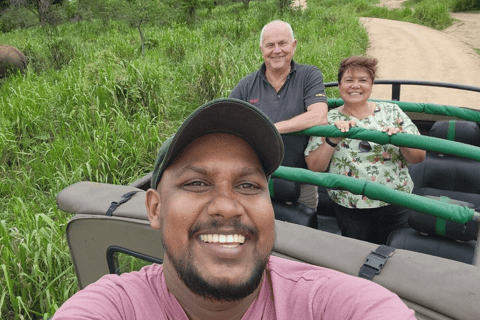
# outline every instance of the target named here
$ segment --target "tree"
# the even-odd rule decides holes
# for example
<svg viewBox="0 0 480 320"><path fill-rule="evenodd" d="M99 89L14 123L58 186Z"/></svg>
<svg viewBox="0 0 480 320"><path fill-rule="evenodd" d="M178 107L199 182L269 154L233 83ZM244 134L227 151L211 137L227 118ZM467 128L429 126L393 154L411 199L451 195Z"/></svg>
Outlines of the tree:
<svg viewBox="0 0 480 320"><path fill-rule="evenodd" d="M36 15L39 21L42 26L46 24L54 24L58 23L57 19L52 11L52 5L62 5L64 2L64 0L10 0L11 5L19 7L25 7Z"/></svg>
<svg viewBox="0 0 480 320"><path fill-rule="evenodd" d="M214 4L214 0L180 0L176 1L172 1L172 5L176 7L179 11L183 13L185 18L185 22L190 25L194 23L195 18L197 10L201 8L213 8Z"/></svg>
<svg viewBox="0 0 480 320"><path fill-rule="evenodd" d="M0 13L6 10L10 5L10 0L0 0Z"/></svg>
<svg viewBox="0 0 480 320"><path fill-rule="evenodd" d="M142 56L144 55L145 49L145 36L142 28L147 24L154 21L160 22L167 19L168 16L171 9L161 0L129 0L122 2L116 2L117 6L111 9L112 16L113 16L117 19L127 21L130 25L138 30L140 38Z"/></svg>

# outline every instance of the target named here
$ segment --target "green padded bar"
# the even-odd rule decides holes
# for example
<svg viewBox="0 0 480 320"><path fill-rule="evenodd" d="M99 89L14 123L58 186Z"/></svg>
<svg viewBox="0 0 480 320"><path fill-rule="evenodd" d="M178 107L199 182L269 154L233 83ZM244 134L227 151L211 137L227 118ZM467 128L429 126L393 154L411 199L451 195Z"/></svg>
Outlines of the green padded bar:
<svg viewBox="0 0 480 320"><path fill-rule="evenodd" d="M461 224L464 224L473 219L475 211L467 207L463 207L447 203L413 194L395 190L381 184L360 179L329 173L312 172L312 171L305 169L286 167L281 166L273 174L273 176L284 179L323 186L330 189L344 189L356 194L362 194L372 199L379 200L404 207L431 215L441 219L447 220Z"/></svg>
<svg viewBox="0 0 480 320"><path fill-rule="evenodd" d="M425 103L407 102L401 101L381 100L373 99L369 101L396 103L404 112L412 112L439 115L452 116L461 119L475 122L480 123L480 112L476 110L464 108L454 107L456 106L442 105ZM335 108L343 105L343 100L339 98L328 98L328 104L329 108Z"/></svg>
<svg viewBox="0 0 480 320"><path fill-rule="evenodd" d="M399 133L389 136L387 133L374 130L370 130L358 127L350 128L349 132L342 132L333 125L326 125L324 126L317 126L298 132L291 134L300 134L312 136L341 137L347 137L360 140L366 140L381 144L393 144L398 146L409 147L437 152L441 153L457 155L462 157L480 161L480 148L475 146L453 141L450 141L438 138L420 135L416 135L404 133Z"/></svg>

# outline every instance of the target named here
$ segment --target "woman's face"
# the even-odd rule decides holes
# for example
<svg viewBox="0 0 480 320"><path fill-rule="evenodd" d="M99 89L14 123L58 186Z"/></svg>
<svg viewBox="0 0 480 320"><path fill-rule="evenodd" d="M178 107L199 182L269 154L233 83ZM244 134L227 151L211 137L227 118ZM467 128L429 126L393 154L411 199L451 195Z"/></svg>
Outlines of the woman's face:
<svg viewBox="0 0 480 320"><path fill-rule="evenodd" d="M339 89L341 97L344 101L346 105L364 105L369 98L371 94L373 85L373 80L367 72L363 70L358 68L352 69L347 69L343 75L339 84Z"/></svg>

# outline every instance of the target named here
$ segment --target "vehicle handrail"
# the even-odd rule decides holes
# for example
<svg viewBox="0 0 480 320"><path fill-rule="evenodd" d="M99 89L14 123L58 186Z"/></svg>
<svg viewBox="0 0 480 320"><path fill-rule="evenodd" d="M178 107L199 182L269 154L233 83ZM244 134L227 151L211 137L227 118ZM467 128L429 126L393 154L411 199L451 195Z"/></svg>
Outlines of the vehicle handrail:
<svg viewBox="0 0 480 320"><path fill-rule="evenodd" d="M480 222L480 214L467 207L451 204L414 194L392 189L382 184L375 182L331 173L319 172L314 172L306 169L280 166L273 174L274 177L292 181L297 181L309 184L313 184L325 187L331 189L343 189L359 195L364 195L371 199L378 200L408 208L413 210L418 211L446 220L461 224L467 223L468 221L473 220Z"/></svg>
<svg viewBox="0 0 480 320"><path fill-rule="evenodd" d="M398 146L416 148L440 153L456 155L478 161L480 161L480 147L475 146L463 143L434 137L419 135L404 133L398 133L394 135L389 135L385 132L356 127L350 128L349 132L342 132L333 125L325 125L323 126L316 126L299 132L291 133L293 135L323 136L328 137L346 137L354 139L371 141L382 145L391 144Z"/></svg>

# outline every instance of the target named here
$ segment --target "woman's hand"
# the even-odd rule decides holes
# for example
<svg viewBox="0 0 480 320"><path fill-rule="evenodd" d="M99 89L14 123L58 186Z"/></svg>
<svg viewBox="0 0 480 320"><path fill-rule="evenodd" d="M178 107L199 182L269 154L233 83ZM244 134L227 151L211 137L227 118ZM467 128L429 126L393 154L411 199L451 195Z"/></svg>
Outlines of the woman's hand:
<svg viewBox="0 0 480 320"><path fill-rule="evenodd" d="M419 163L423 161L425 157L426 153L426 151L424 150L412 148L404 147L399 147L399 149L402 154L409 163ZM402 127L384 127L383 132L387 132L388 136L394 135L400 132L404 132Z"/></svg>
<svg viewBox="0 0 480 320"><path fill-rule="evenodd" d="M347 121L342 120L336 121L335 120L334 124L337 128L343 132L348 132L349 130L349 128L357 126L356 125L356 123L354 119Z"/></svg>
<svg viewBox="0 0 480 320"><path fill-rule="evenodd" d="M334 124L341 132L349 132L349 129L356 126L356 124L355 120L351 119L353 120L345 121L343 120L335 121ZM342 137L330 137L329 139L334 143L338 143L344 138Z"/></svg>
<svg viewBox="0 0 480 320"><path fill-rule="evenodd" d="M403 131L402 127L384 127L383 132L385 132L389 135L393 135Z"/></svg>

